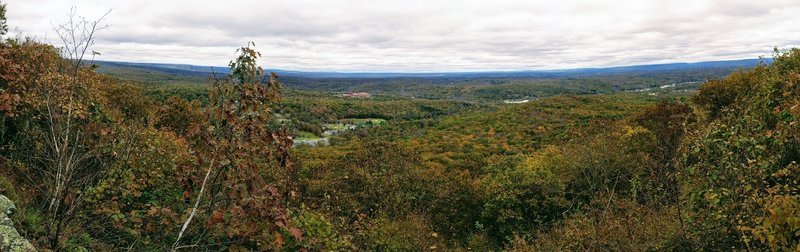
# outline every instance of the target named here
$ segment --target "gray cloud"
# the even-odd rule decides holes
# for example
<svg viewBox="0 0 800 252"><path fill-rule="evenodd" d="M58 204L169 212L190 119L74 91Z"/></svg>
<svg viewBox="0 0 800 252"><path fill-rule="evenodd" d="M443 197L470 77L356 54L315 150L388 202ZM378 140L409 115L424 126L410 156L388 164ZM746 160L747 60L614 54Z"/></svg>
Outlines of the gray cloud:
<svg viewBox="0 0 800 252"><path fill-rule="evenodd" d="M96 49L103 53L102 60L223 65L232 57L235 48L253 40L264 56L263 65L272 68L312 70L365 71L446 71L548 69L749 58L770 54L772 47L799 46L800 1L792 0L673 0L566 1L560 0L531 1L519 0L495 1L465 0L439 1L421 0L391 1L381 0L365 1L351 0L235 1L77 0L59 1L37 0L9 0L8 5L9 25L20 29L29 35L44 37L51 32L50 22L62 22L70 6L76 5L80 14L94 18L109 9L113 10L107 21L113 27L101 33Z"/></svg>

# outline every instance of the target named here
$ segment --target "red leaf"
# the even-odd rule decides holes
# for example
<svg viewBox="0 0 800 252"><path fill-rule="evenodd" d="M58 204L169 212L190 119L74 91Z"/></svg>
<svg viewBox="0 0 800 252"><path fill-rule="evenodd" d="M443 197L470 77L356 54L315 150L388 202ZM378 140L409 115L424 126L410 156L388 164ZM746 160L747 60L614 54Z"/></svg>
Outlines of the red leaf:
<svg viewBox="0 0 800 252"><path fill-rule="evenodd" d="M303 236L303 231L296 227L291 227L289 231L294 238L298 240L302 240Z"/></svg>
<svg viewBox="0 0 800 252"><path fill-rule="evenodd" d="M208 225L211 226L215 225L215 224L223 221L223 217L222 213L218 210L215 210L212 214L210 218L209 217Z"/></svg>

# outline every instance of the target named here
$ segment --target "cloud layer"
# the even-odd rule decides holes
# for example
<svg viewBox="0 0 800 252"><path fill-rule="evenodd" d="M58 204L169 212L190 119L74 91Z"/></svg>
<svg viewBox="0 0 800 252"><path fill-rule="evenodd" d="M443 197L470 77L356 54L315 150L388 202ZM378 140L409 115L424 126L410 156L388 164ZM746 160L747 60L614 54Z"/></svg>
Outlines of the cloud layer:
<svg viewBox="0 0 800 252"><path fill-rule="evenodd" d="M253 41L264 56L263 64L270 68L305 70L421 72L449 71L553 69L750 58L769 54L773 47L800 47L800 0L689 0L685 1L641 0L606 1L586 0L575 1L553 0L539 1L517 0L494 1L458 0L405 0L389 1L373 0L211 1L115 0L95 1L7 0L9 25L29 36L53 39L51 23L63 23L70 6L77 6L79 14L93 19L112 9L107 21L112 27L99 35L95 50L102 53L100 60L225 65L237 47Z"/></svg>

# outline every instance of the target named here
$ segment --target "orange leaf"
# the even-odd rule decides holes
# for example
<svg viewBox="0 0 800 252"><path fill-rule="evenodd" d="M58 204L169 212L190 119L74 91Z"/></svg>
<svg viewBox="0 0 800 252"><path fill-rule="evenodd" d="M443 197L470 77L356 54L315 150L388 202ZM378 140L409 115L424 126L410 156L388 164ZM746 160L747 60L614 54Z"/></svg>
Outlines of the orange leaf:
<svg viewBox="0 0 800 252"><path fill-rule="evenodd" d="M283 247L283 246L285 242L283 237L280 233L276 232L275 233L275 242L278 248L279 247Z"/></svg>
<svg viewBox="0 0 800 252"><path fill-rule="evenodd" d="M289 231L294 238L298 240L302 240L303 236L303 231L296 227L291 227Z"/></svg>

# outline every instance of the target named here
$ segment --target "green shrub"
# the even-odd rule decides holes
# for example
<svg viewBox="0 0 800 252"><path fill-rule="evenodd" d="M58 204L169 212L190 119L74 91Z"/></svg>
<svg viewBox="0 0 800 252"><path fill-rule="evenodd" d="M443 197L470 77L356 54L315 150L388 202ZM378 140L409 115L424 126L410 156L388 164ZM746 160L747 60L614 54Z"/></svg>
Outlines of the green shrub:
<svg viewBox="0 0 800 252"><path fill-rule="evenodd" d="M19 197L15 188L14 184L7 178L3 176L0 176L0 195L4 195L10 199L11 201L16 202L19 204Z"/></svg>
<svg viewBox="0 0 800 252"><path fill-rule="evenodd" d="M440 235L432 229L430 225L423 217L415 215L411 215L405 218L396 220L391 220L383 218L375 219L365 224L366 228L361 231L355 241L358 246L367 251L426 251L442 249L446 249Z"/></svg>
<svg viewBox="0 0 800 252"><path fill-rule="evenodd" d="M303 234L302 239L298 240L293 238L290 230L283 235L291 240L287 242L286 248L290 250L296 250L307 249L313 251L337 251L350 250L353 248L349 240L339 235L331 222L322 214L316 213L309 209L304 208L290 212L290 217L294 226L301 230Z"/></svg>
<svg viewBox="0 0 800 252"><path fill-rule="evenodd" d="M688 209L686 214L690 240L700 249L728 249L773 250L796 249L798 237L797 207L798 191L796 163L800 161L800 126L797 121L800 96L800 50L794 49L789 51L777 52L772 65L738 73L718 82L713 82L708 88L720 89L718 95L701 91L696 101L714 115L708 122L706 127L699 128L686 143L680 162L684 187L683 199ZM736 97L726 102L714 103L715 97Z"/></svg>
<svg viewBox="0 0 800 252"><path fill-rule="evenodd" d="M487 174L480 182L484 200L483 209L481 215L481 224L485 226L487 233L495 244L500 244L516 233L529 233L558 219L567 208L569 204L565 197L565 187L549 166L540 164L548 160L541 160L551 157L541 156L524 162L518 157L509 157L496 164L488 166Z"/></svg>
<svg viewBox="0 0 800 252"><path fill-rule="evenodd" d="M16 226L20 234L30 240L33 244L37 244L40 239L44 237L46 230L44 217L35 209L30 207L22 207L18 206L17 212L15 212L14 220L19 223L19 226Z"/></svg>
<svg viewBox="0 0 800 252"><path fill-rule="evenodd" d="M680 239L680 223L677 219L676 209L672 208L657 209L628 200L610 195L603 195L598 197L585 207L584 211L567 220L561 225L547 232L542 232L536 235L534 239L526 239L522 237L516 237L509 245L509 251L661 251L690 250Z"/></svg>

